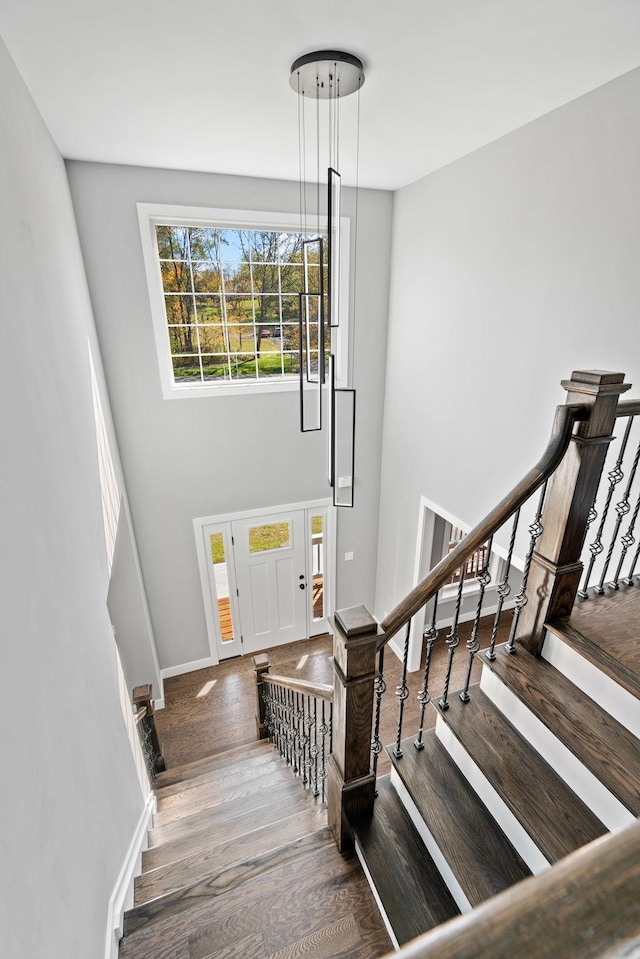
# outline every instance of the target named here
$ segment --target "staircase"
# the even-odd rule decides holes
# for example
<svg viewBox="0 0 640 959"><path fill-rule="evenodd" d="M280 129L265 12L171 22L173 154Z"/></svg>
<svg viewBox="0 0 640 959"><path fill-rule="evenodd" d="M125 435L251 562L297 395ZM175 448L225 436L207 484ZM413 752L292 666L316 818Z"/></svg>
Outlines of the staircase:
<svg viewBox="0 0 640 959"><path fill-rule="evenodd" d="M183 766L174 767L156 777L157 811L142 860L142 874L135 880L133 908L126 912L118 959L232 959L280 959L301 955L317 959L344 956L364 959L387 952L390 944L355 856L340 857L327 826L326 809L301 787L299 780L265 740L238 747Z"/></svg>
<svg viewBox="0 0 640 959"><path fill-rule="evenodd" d="M640 670L637 625L640 620L640 587L631 585L618 593L581 602L571 620L549 625L541 659L519 647L513 656L498 646L494 661L479 653L483 665L480 683L470 688L468 702L451 693L446 711L432 703L438 715L435 729L425 734L423 750L415 749L414 737L403 739L400 759L388 748L393 766L391 774L380 781L373 813L353 822L356 849L372 885L394 944L399 947L451 917L468 911L528 876L540 873L603 834L632 824L640 814Z"/></svg>

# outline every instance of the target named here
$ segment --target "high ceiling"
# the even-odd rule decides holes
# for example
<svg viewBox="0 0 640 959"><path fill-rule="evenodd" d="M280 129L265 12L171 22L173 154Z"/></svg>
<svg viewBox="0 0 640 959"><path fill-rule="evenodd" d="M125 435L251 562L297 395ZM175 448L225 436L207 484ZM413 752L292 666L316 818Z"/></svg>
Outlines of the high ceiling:
<svg viewBox="0 0 640 959"><path fill-rule="evenodd" d="M640 0L395 0L325 0L315 6L300 0L108 0L0 0L0 32L63 155L68 158L298 180L297 95L288 87L289 67L294 58L315 49L345 49L365 62L366 80L361 93L360 184L395 190L640 65Z"/></svg>

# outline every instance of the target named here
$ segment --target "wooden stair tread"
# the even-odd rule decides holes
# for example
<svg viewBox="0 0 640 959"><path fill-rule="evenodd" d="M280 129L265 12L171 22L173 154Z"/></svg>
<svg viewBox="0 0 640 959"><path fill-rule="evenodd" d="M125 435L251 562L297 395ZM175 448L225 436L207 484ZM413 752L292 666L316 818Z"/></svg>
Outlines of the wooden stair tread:
<svg viewBox="0 0 640 959"><path fill-rule="evenodd" d="M261 809L265 809L279 803L286 809L302 794L309 800L302 789L299 781L292 777L265 789L260 789L236 799L230 803L222 803L201 809L165 824L155 826L148 831L148 847L153 848L188 836L192 836L203 830L214 828L224 828L226 824L246 815L250 815Z"/></svg>
<svg viewBox="0 0 640 959"><path fill-rule="evenodd" d="M606 828L531 745L526 741L477 685L469 690L470 700L464 704L457 693L450 695L448 710L437 709L441 717L532 839L550 865L607 832Z"/></svg>
<svg viewBox="0 0 640 959"><path fill-rule="evenodd" d="M637 739L626 729L547 661L533 656L518 645L516 655L505 654L503 646L496 648L496 659L490 662L482 653L478 654L486 665L528 708L593 774L614 796L636 816L640 815L640 752Z"/></svg>
<svg viewBox="0 0 640 959"><path fill-rule="evenodd" d="M554 621L546 624L547 629L556 635L632 695L640 700L640 663L632 662L632 656L619 657L614 644L606 646L599 636L599 631L590 631L588 622L584 623L584 617L573 617L568 621ZM640 645L636 639L635 659L639 658ZM579 621L582 628L576 626ZM585 604L591 603L588 599Z"/></svg>
<svg viewBox="0 0 640 959"><path fill-rule="evenodd" d="M447 752L437 739L434 730L429 730L424 736L424 750L416 750L410 737L402 743L403 758L397 760L388 748L393 765L471 905L475 906L532 873L496 823Z"/></svg>
<svg viewBox="0 0 640 959"><path fill-rule="evenodd" d="M223 768L227 765L235 763L238 759L271 751L274 747L266 740L254 740L248 743L183 764L175 765L156 775L154 786L158 789L188 779L194 775L198 775L208 769Z"/></svg>
<svg viewBox="0 0 640 959"><path fill-rule="evenodd" d="M389 922L400 946L460 913L456 904L390 781L388 776L377 780L377 795L372 816L352 822L355 838Z"/></svg>
<svg viewBox="0 0 640 959"><path fill-rule="evenodd" d="M263 853L233 864L227 869L183 887L174 892L161 896L127 911L124 920L124 936L129 935L163 918L168 918L176 915L193 905L207 899L214 899L254 877L281 864L295 860L300 856L333 843L333 838L327 825L319 829L287 843L275 846Z"/></svg>
<svg viewBox="0 0 640 959"><path fill-rule="evenodd" d="M159 810L154 816L154 826L163 825L203 809L213 807L222 803L238 802L248 795L270 789L273 785L290 780L294 777L293 771L284 763L280 763L278 768L242 779L237 782L218 781L195 787L182 794L161 801Z"/></svg>
<svg viewBox="0 0 640 959"><path fill-rule="evenodd" d="M275 826L269 823L228 841L211 845L203 842L198 850L178 860L150 870L136 878L134 886L134 903L138 905L169 894L223 872L251 857L259 856L321 828L326 824L326 813L324 808L311 806L282 820Z"/></svg>
<svg viewBox="0 0 640 959"><path fill-rule="evenodd" d="M261 931L266 955L322 928L326 923L350 913L369 898L368 885L354 852L341 856L332 842L323 846L265 870L230 889L222 896L196 899L182 911L158 919L121 940L119 959L205 959L216 951L226 949ZM374 904L367 926L377 935L364 959L385 954L391 947Z"/></svg>
<svg viewBox="0 0 640 959"><path fill-rule="evenodd" d="M218 766L206 769L178 782L161 787L156 787L155 792L158 802L158 808L163 808L163 801L171 797L185 795L191 789L211 783L218 783L223 782L227 784L232 781L240 781L262 773L269 767L273 769L282 768L282 758L271 749L255 754L250 754L242 758L241 762L236 759L222 768Z"/></svg>
<svg viewBox="0 0 640 959"><path fill-rule="evenodd" d="M209 848L243 836L262 826L269 825L273 826L292 815L314 807L314 797L307 791L302 790L299 786L293 794L275 798L274 801L250 810L236 813L232 818L226 818L224 822L206 820L201 823L201 828L189 831L173 839L146 849L142 854L142 871L145 872L173 862L195 853L205 845Z"/></svg>

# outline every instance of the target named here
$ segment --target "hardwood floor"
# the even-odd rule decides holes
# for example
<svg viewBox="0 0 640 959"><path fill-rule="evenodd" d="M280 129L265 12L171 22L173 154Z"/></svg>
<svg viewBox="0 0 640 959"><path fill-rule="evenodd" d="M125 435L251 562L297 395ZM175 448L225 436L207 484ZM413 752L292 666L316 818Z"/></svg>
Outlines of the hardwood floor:
<svg viewBox="0 0 640 959"><path fill-rule="evenodd" d="M255 740L254 704L255 700L254 674L250 655L225 661L216 666L165 680L165 709L156 713L156 722L167 766L191 762ZM330 684L333 678L331 665L332 639L327 635L269 650L273 672ZM393 692L401 679L401 661L387 649L385 664L387 692L383 698L381 714L381 740L386 745L396 742L398 701ZM414 735L418 731L420 708L417 697L423 682L424 656L420 671L408 674L409 697L405 702L403 736ZM447 662L446 629L442 629L433 651L430 687L435 697L442 692ZM451 689L463 687L468 661L465 645L471 633L471 622L459 626L460 642L454 661ZM478 638L482 649L488 647L494 617L485 617L481 622ZM498 642L505 642L508 638L512 615L509 611L503 615L498 634ZM384 753L380 756L378 772L382 775L390 770L389 758ZM425 712L425 729L435 725L436 713L432 708ZM475 663L472 673L472 682L478 682L481 664Z"/></svg>

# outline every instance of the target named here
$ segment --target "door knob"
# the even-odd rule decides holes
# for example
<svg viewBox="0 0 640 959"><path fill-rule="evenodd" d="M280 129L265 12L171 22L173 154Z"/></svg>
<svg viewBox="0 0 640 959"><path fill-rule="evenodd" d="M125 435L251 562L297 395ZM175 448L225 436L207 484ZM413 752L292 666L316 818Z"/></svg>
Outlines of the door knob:
<svg viewBox="0 0 640 959"><path fill-rule="evenodd" d="M303 590L307 587L306 586L304 583L300 583L299 586L300 589Z"/></svg>
<svg viewBox="0 0 640 959"><path fill-rule="evenodd" d="M305 578L305 574L300 574L299 577L300 580L304 580Z"/></svg>

